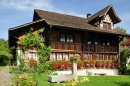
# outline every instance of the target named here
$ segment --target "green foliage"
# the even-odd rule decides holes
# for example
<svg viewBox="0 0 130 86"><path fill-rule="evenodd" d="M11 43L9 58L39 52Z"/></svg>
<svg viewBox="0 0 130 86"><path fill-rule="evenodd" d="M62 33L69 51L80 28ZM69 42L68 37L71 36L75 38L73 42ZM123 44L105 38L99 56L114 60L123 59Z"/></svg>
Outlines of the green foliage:
<svg viewBox="0 0 130 86"><path fill-rule="evenodd" d="M51 47L49 45L48 47L44 45L42 46L41 47L37 49L37 54L39 57L39 63L42 64L48 60L49 60L49 58L51 51Z"/></svg>
<svg viewBox="0 0 130 86"><path fill-rule="evenodd" d="M25 68L26 65L25 64L24 59L20 58L22 57L18 57L19 62L19 66L18 67L21 72L23 72Z"/></svg>
<svg viewBox="0 0 130 86"><path fill-rule="evenodd" d="M35 69L35 72L39 73L43 73L47 72L51 69L50 66L51 68L51 63L46 62L50 59L49 58L51 50L51 47L49 46L45 46L47 45L42 44L43 40L41 40L41 34L43 33L44 29L40 29L38 32L38 34L33 33L33 28L31 28L29 32L29 33L26 34L25 38L18 42L18 43L22 49L23 53L26 51L27 51L27 49L31 48L35 48L37 52L36 54L38 55L39 59L38 63L37 64L34 69ZM24 59L20 58L22 59L18 59L21 61L19 67L20 69L20 70L24 68L25 66L24 62L23 64L24 61L22 61Z"/></svg>
<svg viewBox="0 0 130 86"><path fill-rule="evenodd" d="M122 41L120 43L120 52L126 49L128 48L126 46L122 46L122 43L127 41L128 40L124 37ZM126 33L126 30L123 28L118 26L114 29L120 32L121 33Z"/></svg>
<svg viewBox="0 0 130 86"><path fill-rule="evenodd" d="M67 80L65 84L63 85L66 86L79 86L79 83L81 83L89 81L88 77L78 77L74 76L74 78L73 76L71 80Z"/></svg>
<svg viewBox="0 0 130 86"><path fill-rule="evenodd" d="M47 74L51 74L52 73L51 69L52 71L52 63L50 62L44 62L44 65L43 63L41 64L39 63L37 67L37 73L39 74L43 73Z"/></svg>
<svg viewBox="0 0 130 86"><path fill-rule="evenodd" d="M41 48L41 42L43 42L41 39L40 34L37 34L33 33L33 28L31 28L29 32L29 33L26 34L25 38L18 42L18 43L21 47L24 53L26 49L27 50L30 46L32 48L33 47L37 48ZM44 29L39 30L42 31L44 31Z"/></svg>
<svg viewBox="0 0 130 86"><path fill-rule="evenodd" d="M123 28L118 26L114 29L122 33L126 33L126 30Z"/></svg>
<svg viewBox="0 0 130 86"><path fill-rule="evenodd" d="M78 82L77 79L76 81L77 77L72 77L72 79L71 80L67 80L65 84L63 85L66 86L78 86Z"/></svg>
<svg viewBox="0 0 130 86"><path fill-rule="evenodd" d="M8 41L3 40L5 39L0 39L0 66L4 66L9 64L11 57L10 51L8 47Z"/></svg>
<svg viewBox="0 0 130 86"><path fill-rule="evenodd" d="M33 78L29 76L26 74L21 74L20 76L15 78L14 83L10 86L37 86L38 85L37 81Z"/></svg>
<svg viewBox="0 0 130 86"><path fill-rule="evenodd" d="M19 68L16 66L10 66L9 69L9 73L14 73L14 71L15 71Z"/></svg>
<svg viewBox="0 0 130 86"><path fill-rule="evenodd" d="M122 74L126 74L127 69L126 65L127 61L127 58L130 58L130 50L128 49L126 49L120 52L120 62L121 60L120 64L119 73Z"/></svg>

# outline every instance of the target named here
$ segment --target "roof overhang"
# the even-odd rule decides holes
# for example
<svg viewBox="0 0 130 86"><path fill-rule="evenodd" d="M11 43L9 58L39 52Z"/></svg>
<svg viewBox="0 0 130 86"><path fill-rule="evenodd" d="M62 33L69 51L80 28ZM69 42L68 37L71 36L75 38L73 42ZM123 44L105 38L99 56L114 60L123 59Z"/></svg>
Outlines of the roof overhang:
<svg viewBox="0 0 130 86"><path fill-rule="evenodd" d="M120 33L115 33L111 31L100 29L95 30L87 28L83 28L73 27L68 26L70 27L67 26L56 24L47 23L50 25L53 27L53 26L58 27L64 27L69 29L70 28L71 29L84 31L88 31L101 33L105 34L103 33L108 34L115 35L119 36L130 37L130 34L124 33L122 33L118 32ZM113 31L114 31L114 30L113 29Z"/></svg>

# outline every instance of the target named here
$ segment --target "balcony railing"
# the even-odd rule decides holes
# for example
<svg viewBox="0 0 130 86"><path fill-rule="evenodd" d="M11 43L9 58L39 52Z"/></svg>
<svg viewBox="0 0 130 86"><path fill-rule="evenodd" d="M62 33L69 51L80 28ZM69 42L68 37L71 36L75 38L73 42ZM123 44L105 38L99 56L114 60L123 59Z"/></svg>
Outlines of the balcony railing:
<svg viewBox="0 0 130 86"><path fill-rule="evenodd" d="M82 52L83 49L83 52L88 52L103 53L117 53L118 51L118 47L117 46L113 46L101 45L85 44L78 43L74 43L68 42L70 43L66 42L51 42L52 51L59 52L69 52L67 51L72 52Z"/></svg>
<svg viewBox="0 0 130 86"><path fill-rule="evenodd" d="M107 53L111 52L109 53L114 52L118 52L118 47L117 46L113 46L101 45L97 45L87 44L83 44L83 51L86 52L101 52L99 53L103 52L101 53L109 52Z"/></svg>
<svg viewBox="0 0 130 86"><path fill-rule="evenodd" d="M81 52L82 50L81 46L82 48L82 44L80 43L75 43L61 42L51 42L52 51L61 52L66 52L64 51L71 52Z"/></svg>
<svg viewBox="0 0 130 86"><path fill-rule="evenodd" d="M113 46L101 45L95 45L95 52L109 52L107 53L111 52L109 53L114 52L118 52L118 47L117 46Z"/></svg>

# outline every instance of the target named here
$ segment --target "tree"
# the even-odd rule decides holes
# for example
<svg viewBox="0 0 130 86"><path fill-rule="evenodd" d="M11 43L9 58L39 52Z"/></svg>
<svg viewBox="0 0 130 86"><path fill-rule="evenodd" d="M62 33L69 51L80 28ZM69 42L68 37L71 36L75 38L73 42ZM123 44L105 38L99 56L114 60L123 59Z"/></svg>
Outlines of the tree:
<svg viewBox="0 0 130 86"><path fill-rule="evenodd" d="M0 65L3 66L8 65L9 62L11 58L11 56L8 46L8 41L5 40L0 38Z"/></svg>
<svg viewBox="0 0 130 86"><path fill-rule="evenodd" d="M123 28L118 26L114 29L122 33L126 33L126 30Z"/></svg>
<svg viewBox="0 0 130 86"><path fill-rule="evenodd" d="M126 49L128 48L122 44L127 41L126 36L125 38L124 36L123 41L120 42L120 52ZM114 29L120 32L121 33L126 33L126 30L123 28L118 26Z"/></svg>
<svg viewBox="0 0 130 86"><path fill-rule="evenodd" d="M130 74L128 69L127 68L126 63L127 65L127 59L130 58L130 49L127 49L129 48L125 45L129 45L130 40L126 39L126 36L121 43L120 41L120 64L119 73L125 75L126 74ZM119 27L114 28L121 33L126 33L126 30L125 29L118 26Z"/></svg>

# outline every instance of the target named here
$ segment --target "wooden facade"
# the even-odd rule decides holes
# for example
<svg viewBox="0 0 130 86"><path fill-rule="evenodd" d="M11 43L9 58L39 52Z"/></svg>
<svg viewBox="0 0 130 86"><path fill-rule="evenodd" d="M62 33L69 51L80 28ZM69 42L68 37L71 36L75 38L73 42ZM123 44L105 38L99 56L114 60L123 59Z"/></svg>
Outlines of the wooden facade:
<svg viewBox="0 0 130 86"><path fill-rule="evenodd" d="M116 14L112 5L109 5L100 11L91 16L89 13L89 16L87 18L83 18L75 16L63 14L41 10L35 9L34 11L33 22L28 23L14 28L10 28L9 31L9 46L11 47L13 46L18 47L17 42L25 37L25 35L29 30L31 27L34 28L34 32L38 32L36 31L42 28L45 28L45 32L43 33L45 41L50 42L50 43L52 50L50 57L50 60L68 60L72 54L78 54L81 56L81 60L118 60L119 56L119 44L125 36L129 37L130 35L125 33L121 33L115 30L114 29L114 24L115 24L121 21L119 17ZM33 52L37 52L34 50L32 51L26 52L25 55L26 62L28 61L31 53L37 58L37 56L35 56Z"/></svg>
<svg viewBox="0 0 130 86"><path fill-rule="evenodd" d="M119 49L118 47L119 41L117 40L119 40L118 36L104 34L92 32L86 31L87 32L81 31L77 31L62 29L62 31L59 29L55 27L56 28L51 28L53 29L50 34L50 40L52 51L51 58L49 59L54 60L59 60L58 55L60 58L60 60L70 59L68 58L73 54L80 54L82 60L117 60L118 58ZM72 34L73 36L73 42L71 42L61 41L60 35L63 34L63 33L69 35L67 34Z"/></svg>

